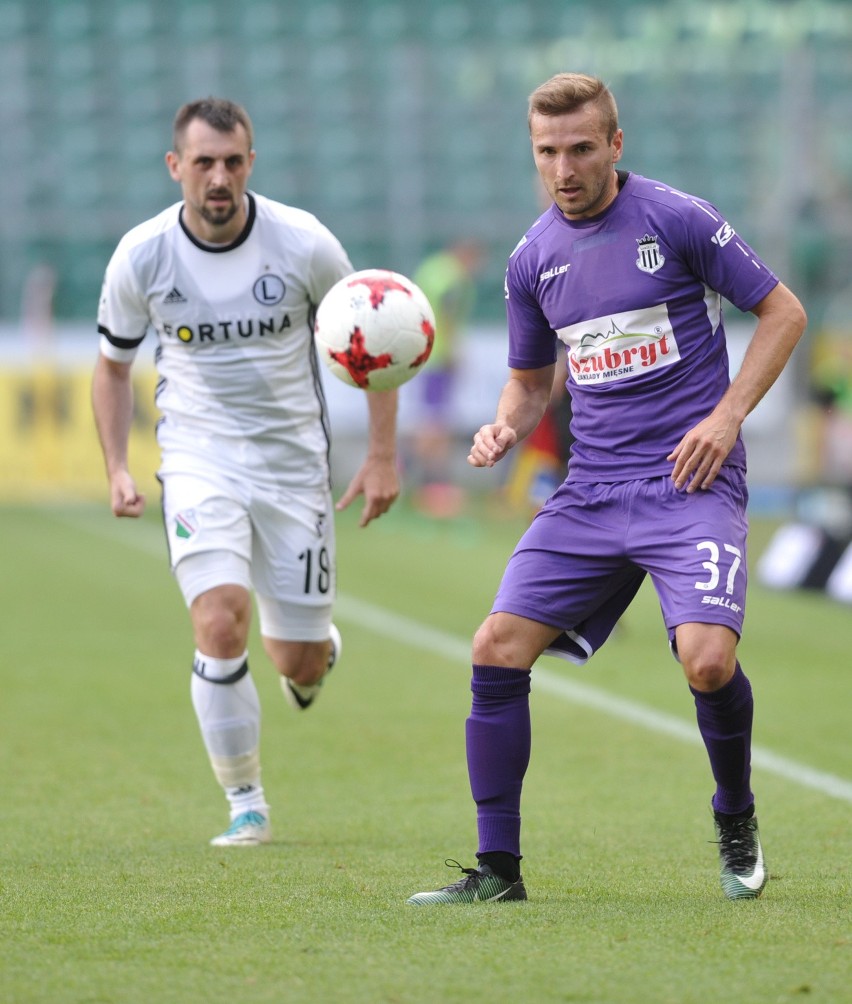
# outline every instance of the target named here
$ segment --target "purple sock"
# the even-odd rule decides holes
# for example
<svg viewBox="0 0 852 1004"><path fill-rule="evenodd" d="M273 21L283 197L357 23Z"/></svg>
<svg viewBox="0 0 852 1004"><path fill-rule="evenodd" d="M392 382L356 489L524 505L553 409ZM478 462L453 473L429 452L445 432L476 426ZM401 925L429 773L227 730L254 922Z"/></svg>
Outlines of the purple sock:
<svg viewBox="0 0 852 1004"><path fill-rule="evenodd" d="M699 729L710 759L711 768L717 787L712 803L715 810L729 814L739 814L748 810L754 800L750 787L751 759L751 738L753 714L753 700L750 682L737 662L734 675L728 683L718 690L710 693L700 692L690 688L694 696Z"/></svg>
<svg viewBox="0 0 852 1004"><path fill-rule="evenodd" d="M490 666L474 665L471 687L473 693L471 714L466 723L467 760L472 794L477 806L477 817L480 854L492 851L502 851L520 858L520 805L523 780L530 758L531 738L529 700L531 672L527 670Z"/></svg>

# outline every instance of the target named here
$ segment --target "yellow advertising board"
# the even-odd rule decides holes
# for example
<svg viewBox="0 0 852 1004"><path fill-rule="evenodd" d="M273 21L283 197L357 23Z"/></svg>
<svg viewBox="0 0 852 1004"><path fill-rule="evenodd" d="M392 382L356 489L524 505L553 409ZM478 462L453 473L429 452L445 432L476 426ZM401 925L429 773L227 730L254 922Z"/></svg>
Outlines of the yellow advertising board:
<svg viewBox="0 0 852 1004"><path fill-rule="evenodd" d="M91 386L93 365L78 363L40 363L7 361L0 364L0 502L19 502L49 498L108 499L107 481L91 408ZM154 394L157 378L154 368L134 368L135 411L130 441L130 467L140 490L153 500L159 496L155 474L159 465L159 452L155 437L155 428L158 417L154 404Z"/></svg>

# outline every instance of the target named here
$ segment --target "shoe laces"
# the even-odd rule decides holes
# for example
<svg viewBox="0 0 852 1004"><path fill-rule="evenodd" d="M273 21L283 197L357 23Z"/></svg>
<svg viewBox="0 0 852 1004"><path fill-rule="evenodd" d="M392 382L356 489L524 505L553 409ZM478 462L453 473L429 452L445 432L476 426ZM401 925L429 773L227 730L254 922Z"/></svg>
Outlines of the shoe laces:
<svg viewBox="0 0 852 1004"><path fill-rule="evenodd" d="M467 889L472 885L478 886L482 876L482 872L476 868L467 868L463 866L456 860L447 858L444 863L448 867L453 867L458 869L466 876L446 888L449 890L460 891Z"/></svg>
<svg viewBox="0 0 852 1004"><path fill-rule="evenodd" d="M735 872L747 872L753 868L757 861L757 850L754 829L751 818L738 820L720 822L717 843L728 867Z"/></svg>

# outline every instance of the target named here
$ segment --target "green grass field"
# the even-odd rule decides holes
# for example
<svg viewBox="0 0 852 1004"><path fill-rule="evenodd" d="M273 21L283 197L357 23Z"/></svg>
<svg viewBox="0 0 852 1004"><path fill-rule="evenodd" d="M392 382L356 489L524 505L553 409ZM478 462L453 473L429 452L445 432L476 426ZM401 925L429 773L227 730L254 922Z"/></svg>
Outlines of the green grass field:
<svg viewBox="0 0 852 1004"><path fill-rule="evenodd" d="M454 881L446 856L472 865L476 831L464 760L463 723L469 708L468 639L489 605L520 523L491 514L436 524L401 507L363 531L349 512L339 520L340 598L337 617L346 653L316 708L299 717L288 706L254 636L253 669L264 706L264 784L273 808L274 844L254 850L217 850L206 842L226 824L226 806L207 764L189 699L190 632L180 596L168 573L157 515L136 523L115 521L103 507L1 508L3 544L0 745L3 774L0 840L0 1000L7 1004L214 1004L221 1002L584 1002L590 1004L852 1002L852 911L850 907L852 724L852 611L813 594L772 594L753 582L741 658L757 696L754 784L772 880L760 901L728 903L719 890L709 804L712 786L688 691L669 652L655 597L644 587L619 632L586 669L544 658L533 674L533 755L524 800L524 870L530 902L428 910L405 905L408 894ZM752 563L770 528L754 525Z"/></svg>

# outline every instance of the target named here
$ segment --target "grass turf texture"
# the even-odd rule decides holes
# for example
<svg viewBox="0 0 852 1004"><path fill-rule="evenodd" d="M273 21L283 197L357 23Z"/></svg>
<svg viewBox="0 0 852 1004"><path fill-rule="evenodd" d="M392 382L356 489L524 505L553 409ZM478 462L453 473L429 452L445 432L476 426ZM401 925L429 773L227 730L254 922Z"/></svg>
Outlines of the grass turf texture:
<svg viewBox="0 0 852 1004"><path fill-rule="evenodd" d="M420 643L401 644L361 619L349 596L466 642L488 606L521 524L492 516L432 523L401 507L364 531L356 528L354 511L339 518L340 607L345 656L317 707L300 716L289 710L254 633L251 662L263 705L264 784L273 808L274 844L257 850L213 849L206 842L227 823L225 804L206 762L189 700L190 631L178 591L166 569L161 529L155 515L140 524L113 520L105 508L3 509L1 758L4 768L0 845L0 999L9 1004L193 1004L197 1002L586 1002L590 1004L704 1004L709 1000L851 1002L852 924L850 920L850 804L767 771L754 771L762 835L773 879L759 902L728 903L719 890L709 802L712 786L703 749L544 693L532 692L534 743L524 802L524 867L529 903L426 909L407 907L406 896L457 879L442 863L447 855L472 865L476 830L464 763L463 722L469 708L469 665ZM849 743L851 611L816 595L770 593L754 583L740 655L757 695L756 743L795 761L852 780L852 747ZM542 668L692 722L691 700L667 645L654 593L644 587L619 632L585 670L544 658ZM770 527L753 526L752 566Z"/></svg>

